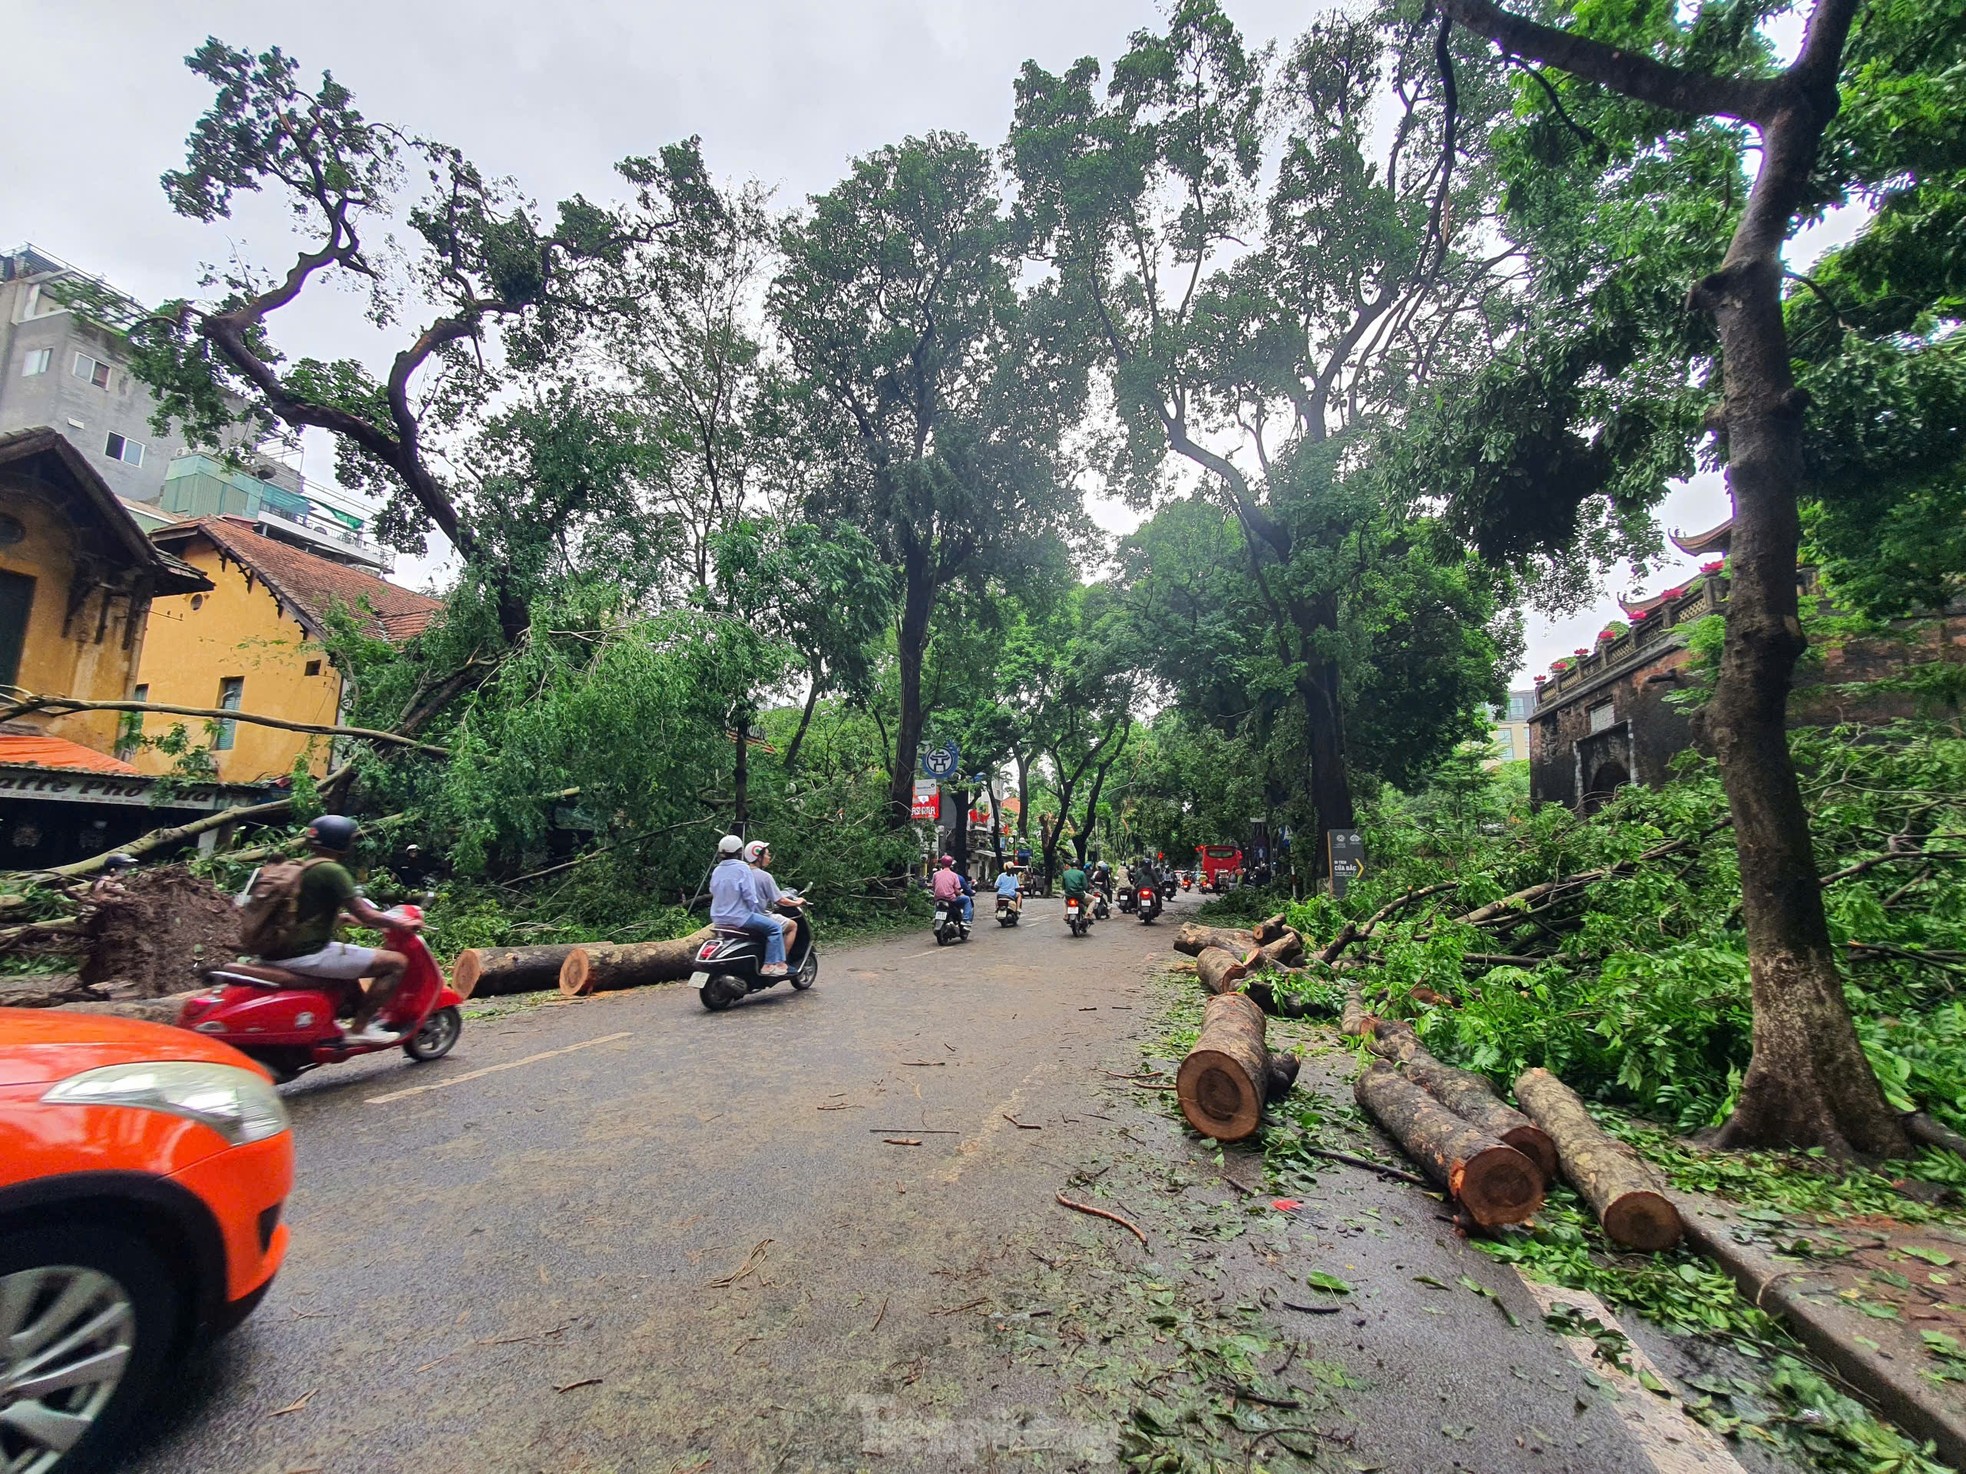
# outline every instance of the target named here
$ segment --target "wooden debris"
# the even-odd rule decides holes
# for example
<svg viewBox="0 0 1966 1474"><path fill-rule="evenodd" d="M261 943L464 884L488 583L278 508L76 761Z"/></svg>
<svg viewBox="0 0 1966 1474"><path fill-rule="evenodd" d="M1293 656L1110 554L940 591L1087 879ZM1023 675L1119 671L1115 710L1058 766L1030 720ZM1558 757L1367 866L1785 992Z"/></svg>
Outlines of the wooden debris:
<svg viewBox="0 0 1966 1474"><path fill-rule="evenodd" d="M1198 957L1201 952L1210 947L1220 948L1239 958L1247 958L1254 952L1248 932L1214 927L1191 921L1182 924L1175 934L1174 946L1177 951L1192 957Z"/></svg>
<svg viewBox="0 0 1966 1474"><path fill-rule="evenodd" d="M1474 1222L1485 1228L1526 1221L1542 1204L1545 1192L1536 1166L1523 1154L1462 1119L1384 1061L1376 1061L1355 1083L1356 1100L1392 1135L1435 1183L1445 1188Z"/></svg>
<svg viewBox="0 0 1966 1474"><path fill-rule="evenodd" d="M618 945L590 944L572 947L559 968L558 988L564 996L575 997L597 991L684 980L692 971L698 950L715 935L707 926L684 937L665 941Z"/></svg>
<svg viewBox="0 0 1966 1474"><path fill-rule="evenodd" d="M496 948L470 948L459 952L452 966L452 986L463 998L499 996L557 988L563 964L574 949L574 943Z"/></svg>
<svg viewBox="0 0 1966 1474"><path fill-rule="evenodd" d="M1517 1079L1514 1092L1525 1113L1552 1138L1564 1175L1595 1211L1607 1237L1622 1247L1651 1253L1670 1248L1678 1242L1684 1229L1676 1208L1664 1194L1662 1181L1634 1150L1603 1132L1590 1117L1581 1099L1555 1076L1543 1069L1529 1069Z"/></svg>
<svg viewBox="0 0 1966 1474"><path fill-rule="evenodd" d="M1148 1248L1148 1241L1143 1231L1130 1220L1121 1215L1087 1203L1078 1202L1068 1198L1061 1192L1055 1195L1058 1203L1075 1211L1109 1221L1124 1227L1136 1237L1144 1248Z"/></svg>
<svg viewBox="0 0 1966 1474"><path fill-rule="evenodd" d="M1521 1152L1536 1166L1546 1188L1555 1181L1559 1163L1556 1150L1549 1134L1523 1114L1501 1101L1483 1077L1445 1064L1420 1047L1401 1066L1402 1073L1466 1121Z"/></svg>
<svg viewBox="0 0 1966 1474"><path fill-rule="evenodd" d="M1289 1088L1297 1071L1295 1058L1271 1055L1265 1043L1265 1017L1259 1006L1247 996L1234 992L1215 995L1205 1003L1202 1028L1194 1049L1184 1058L1176 1077L1177 1094L1184 1115L1195 1131L1220 1141L1244 1140L1258 1129L1264 1104Z"/></svg>
<svg viewBox="0 0 1966 1474"><path fill-rule="evenodd" d="M1287 929L1285 913L1280 912L1256 923L1251 929L1251 936L1258 945L1273 941Z"/></svg>
<svg viewBox="0 0 1966 1474"><path fill-rule="evenodd" d="M1345 997L1340 1016L1340 1032L1348 1036L1363 1037L1371 1034L1378 1020L1367 1008L1357 986L1351 986L1346 989Z"/></svg>
<svg viewBox="0 0 1966 1474"><path fill-rule="evenodd" d="M1210 994L1221 994L1234 990L1248 970L1240 956L1218 947L1208 947L1198 954L1196 960L1197 973L1203 985Z"/></svg>

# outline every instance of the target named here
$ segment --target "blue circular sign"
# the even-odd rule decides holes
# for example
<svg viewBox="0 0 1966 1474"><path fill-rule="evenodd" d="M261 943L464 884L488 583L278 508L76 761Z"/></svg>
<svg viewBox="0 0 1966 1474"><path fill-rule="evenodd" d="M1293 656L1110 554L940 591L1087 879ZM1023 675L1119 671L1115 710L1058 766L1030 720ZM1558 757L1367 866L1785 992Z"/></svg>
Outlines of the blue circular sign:
<svg viewBox="0 0 1966 1474"><path fill-rule="evenodd" d="M960 751L952 740L940 748L932 749L924 754L921 760L922 769L930 776L939 780L948 778L958 771L960 760Z"/></svg>

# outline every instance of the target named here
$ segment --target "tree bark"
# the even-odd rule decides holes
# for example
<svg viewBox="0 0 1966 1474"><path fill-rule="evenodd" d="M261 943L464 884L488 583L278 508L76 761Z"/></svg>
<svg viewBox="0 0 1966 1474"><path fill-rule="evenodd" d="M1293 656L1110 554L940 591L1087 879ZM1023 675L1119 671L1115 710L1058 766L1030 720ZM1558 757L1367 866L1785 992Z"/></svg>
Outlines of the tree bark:
<svg viewBox="0 0 1966 1474"><path fill-rule="evenodd" d="M1175 950L1190 956L1197 956L1205 949L1213 947L1226 950L1238 958L1247 960L1257 949L1252 946L1247 933L1227 928L1212 927L1192 921L1184 923L1175 933L1174 944Z"/></svg>
<svg viewBox="0 0 1966 1474"><path fill-rule="evenodd" d="M1235 990L1247 969L1242 959L1236 954L1217 947L1207 947L1196 956L1197 973L1203 985L1210 994L1221 994Z"/></svg>
<svg viewBox="0 0 1966 1474"><path fill-rule="evenodd" d="M889 797L889 822L891 829L904 830L912 823L913 780L923 726L922 695L923 660L937 591L926 565L926 551L911 549L905 559L903 606L898 628L897 657L899 684L899 707Z"/></svg>
<svg viewBox="0 0 1966 1474"><path fill-rule="evenodd" d="M452 986L462 997L498 996L557 988L562 965L574 948L574 943L499 948L476 948L461 950L452 966Z"/></svg>
<svg viewBox="0 0 1966 1474"><path fill-rule="evenodd" d="M1447 1190L1474 1222L1485 1228L1526 1221L1544 1202L1542 1180L1534 1164L1519 1152L1454 1114L1420 1087L1402 1077L1385 1061L1376 1061L1355 1083L1355 1098L1425 1171L1429 1178Z"/></svg>
<svg viewBox="0 0 1966 1474"><path fill-rule="evenodd" d="M682 980L691 973L700 946L714 937L713 929L705 927L684 937L671 940L623 945L594 944L572 947L559 969L558 988L563 995L573 997L592 992Z"/></svg>
<svg viewBox="0 0 1966 1474"><path fill-rule="evenodd" d="M794 734L787 746L783 760L784 771L789 775L795 768L821 693L821 679L819 666L815 664L811 672L811 682L808 695L803 707L801 717Z"/></svg>
<svg viewBox="0 0 1966 1474"><path fill-rule="evenodd" d="M1177 1071L1176 1090L1183 1114L1196 1132L1220 1141L1240 1141L1254 1134L1260 1125L1263 1105L1295 1080L1296 1061L1291 1056L1272 1056L1266 1046L1264 1014L1252 1001L1239 993L1224 993L1210 998L1204 1006L1203 1025L1196 1043Z"/></svg>
<svg viewBox="0 0 1966 1474"><path fill-rule="evenodd" d="M1838 110L1838 73L1858 0L1816 0L1796 62L1774 78L1741 79L1688 71L1510 14L1490 0L1440 0L1443 12L1524 59L1555 65L1635 98L1692 115L1740 118L1759 131L1761 164L1719 269L1694 285L1688 303L1711 314L1720 338L1726 475L1734 509L1729 593L1720 674L1702 724L1719 766L1735 830L1753 999L1753 1051L1735 1111L1719 1135L1722 1146L1820 1147L1836 1155L1903 1156L1910 1145L1857 1040L1828 933L1805 807L1787 746L1786 709L1795 663L1806 644L1799 623L1796 581L1805 397L1794 386L1781 303L1782 251L1798 211L1807 201L1823 132Z"/></svg>
<svg viewBox="0 0 1966 1474"><path fill-rule="evenodd" d="M1257 965L1288 965L1298 961L1304 956L1305 946L1302 936L1293 929L1286 927L1283 933L1258 949L1260 961Z"/></svg>
<svg viewBox="0 0 1966 1474"><path fill-rule="evenodd" d="M1607 1236L1622 1247L1651 1253L1673 1247L1681 1238L1682 1224L1676 1209L1663 1192L1663 1183L1634 1150L1608 1136L1591 1119L1581 1099L1550 1072L1531 1068L1516 1080L1515 1093L1524 1110L1552 1138L1565 1176L1593 1208Z"/></svg>
<svg viewBox="0 0 1966 1474"><path fill-rule="evenodd" d="M747 836L749 817L749 732L751 709L748 703L741 703L733 713L732 721L735 731L733 782L733 832L741 836Z"/></svg>
<svg viewBox="0 0 1966 1474"><path fill-rule="evenodd" d="M1421 1048L1402 1064L1401 1072L1460 1117L1520 1152L1536 1166L1546 1187L1555 1181L1559 1163L1556 1149L1548 1133L1522 1113L1502 1102L1483 1077L1445 1064Z"/></svg>
<svg viewBox="0 0 1966 1474"><path fill-rule="evenodd" d="M1281 936L1286 929L1285 913L1280 912L1257 923L1251 928L1251 936L1257 944L1266 944Z"/></svg>

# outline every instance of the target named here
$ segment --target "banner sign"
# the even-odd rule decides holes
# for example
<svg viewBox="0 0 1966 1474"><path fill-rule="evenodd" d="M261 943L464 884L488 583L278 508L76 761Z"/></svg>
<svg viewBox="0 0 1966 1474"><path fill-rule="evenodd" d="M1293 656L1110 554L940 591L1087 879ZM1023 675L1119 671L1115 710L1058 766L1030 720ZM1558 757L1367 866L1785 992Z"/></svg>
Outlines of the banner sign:
<svg viewBox="0 0 1966 1474"><path fill-rule="evenodd" d="M1331 893L1334 898L1342 898L1346 893L1348 884L1362 876L1365 866L1365 859L1362 835L1357 829L1336 829L1327 831L1327 842Z"/></svg>
<svg viewBox="0 0 1966 1474"><path fill-rule="evenodd" d="M915 781L912 805L912 819L933 821L939 817L939 791L937 783L932 779L919 779Z"/></svg>

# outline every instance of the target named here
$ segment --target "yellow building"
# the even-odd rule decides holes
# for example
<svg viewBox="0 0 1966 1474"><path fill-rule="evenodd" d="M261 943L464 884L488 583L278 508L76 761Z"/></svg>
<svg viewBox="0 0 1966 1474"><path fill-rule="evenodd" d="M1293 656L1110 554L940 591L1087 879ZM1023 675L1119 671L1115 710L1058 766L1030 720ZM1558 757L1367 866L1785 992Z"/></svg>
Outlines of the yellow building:
<svg viewBox="0 0 1966 1474"><path fill-rule="evenodd" d="M392 585L374 574L263 535L246 519L218 515L181 522L154 531L151 539L207 579L208 590L155 601L151 609L134 691L138 699L176 706L235 709L312 724L335 724L342 710L343 682L322 644L333 610L348 610L375 636L401 642L424 628L442 606L439 600ZM289 773L303 753L316 777L327 772L331 739L241 722L220 722L210 740L220 782L234 784L277 779ZM197 718L145 717L144 735L158 738L180 721L202 742L207 726ZM168 772L172 759L152 747L131 754L139 771Z"/></svg>
<svg viewBox="0 0 1966 1474"><path fill-rule="evenodd" d="M212 585L197 572L149 541L116 496L75 448L53 429L37 428L0 435L0 685L28 693L104 701L127 698L143 649L146 616L156 596L199 597ZM119 718L115 712L87 712L58 717L31 713L8 722L0 738L47 735L108 755L115 743Z"/></svg>

